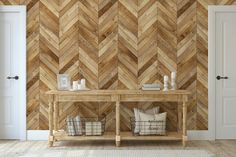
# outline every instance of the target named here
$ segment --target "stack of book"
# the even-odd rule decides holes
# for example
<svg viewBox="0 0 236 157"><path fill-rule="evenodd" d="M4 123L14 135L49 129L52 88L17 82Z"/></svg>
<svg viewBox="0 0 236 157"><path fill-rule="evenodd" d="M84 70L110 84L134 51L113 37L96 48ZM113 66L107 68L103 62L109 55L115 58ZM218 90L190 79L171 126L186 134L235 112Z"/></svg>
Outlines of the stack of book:
<svg viewBox="0 0 236 157"><path fill-rule="evenodd" d="M161 88L160 84L145 84L142 86L142 90L160 90Z"/></svg>

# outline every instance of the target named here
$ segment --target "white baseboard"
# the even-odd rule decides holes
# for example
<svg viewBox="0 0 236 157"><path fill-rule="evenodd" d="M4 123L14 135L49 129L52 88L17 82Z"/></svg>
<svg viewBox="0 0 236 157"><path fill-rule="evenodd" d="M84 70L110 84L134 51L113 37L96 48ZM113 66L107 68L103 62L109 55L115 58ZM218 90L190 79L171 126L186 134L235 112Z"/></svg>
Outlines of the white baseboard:
<svg viewBox="0 0 236 157"><path fill-rule="evenodd" d="M188 140L215 140L211 134L208 130L190 130L188 131L187 132L188 136Z"/></svg>
<svg viewBox="0 0 236 157"><path fill-rule="evenodd" d="M187 132L188 136L188 140L214 140L210 134L209 131L205 130L199 131L194 130L190 130ZM28 130L27 133L27 140L48 140L49 130Z"/></svg>
<svg viewBox="0 0 236 157"><path fill-rule="evenodd" d="M27 133L27 140L48 140L49 132L49 130L28 130Z"/></svg>

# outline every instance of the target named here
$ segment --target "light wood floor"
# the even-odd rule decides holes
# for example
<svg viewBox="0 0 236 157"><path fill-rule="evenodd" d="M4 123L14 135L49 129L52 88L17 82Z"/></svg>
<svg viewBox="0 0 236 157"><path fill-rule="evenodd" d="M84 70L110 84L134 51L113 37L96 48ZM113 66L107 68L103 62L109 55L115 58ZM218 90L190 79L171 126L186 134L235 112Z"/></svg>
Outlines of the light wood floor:
<svg viewBox="0 0 236 157"><path fill-rule="evenodd" d="M182 147L180 142L160 142L140 141L136 141L134 142L130 141L126 141L122 142L122 146L120 147L115 147L115 143L112 141L104 141L84 142L57 142L55 147L49 148L49 149L64 150L87 149L93 150L94 149L132 149L138 149L140 150L145 149L145 150L149 149L172 150L184 149L195 150L205 150L213 153L218 157L236 157L236 140L219 140L215 141L190 141L188 142L188 146L185 148ZM24 151L28 149L39 150L48 149L47 144L47 141L22 141L24 142L16 141L7 141L1 140L0 143L0 152L7 151Z"/></svg>

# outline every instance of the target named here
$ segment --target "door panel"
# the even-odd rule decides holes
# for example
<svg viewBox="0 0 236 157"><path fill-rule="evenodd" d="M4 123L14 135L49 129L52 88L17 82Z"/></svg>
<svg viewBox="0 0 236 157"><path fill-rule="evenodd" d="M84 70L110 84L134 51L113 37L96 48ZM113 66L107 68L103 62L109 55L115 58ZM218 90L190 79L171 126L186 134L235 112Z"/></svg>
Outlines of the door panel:
<svg viewBox="0 0 236 157"><path fill-rule="evenodd" d="M234 117L235 117L236 105L235 106L236 98L232 97L234 98L228 97L230 98L225 97L227 98L224 98L223 107L223 111L222 109L223 115L223 120L222 120L225 128L226 127L236 127L236 118L231 118Z"/></svg>
<svg viewBox="0 0 236 157"><path fill-rule="evenodd" d="M236 45L235 41L236 37L236 20L230 20L230 17L235 18L236 14L236 13L228 13L226 16L230 16L228 18L224 17L225 20L223 20L223 41L223 60L224 58L223 64L224 62L223 72L224 74L230 76L230 80L229 78L228 80L223 82L224 83L224 87L225 89L232 88L236 88L236 72L235 68L236 52Z"/></svg>
<svg viewBox="0 0 236 157"><path fill-rule="evenodd" d="M10 81L5 78L8 76L10 76L11 70L10 66L6 66L6 65L10 65L11 63L11 50L10 46L11 46L10 42L11 38L11 28L9 23L2 23L1 21L0 26L0 36L1 40L0 45L0 62L1 66L0 71L0 87L1 89L5 88L9 88L10 86ZM5 52L10 52L10 53L3 53ZM4 38L4 39L1 38L5 37Z"/></svg>
<svg viewBox="0 0 236 157"><path fill-rule="evenodd" d="M0 97L0 99L3 101L0 101L4 104L2 105L0 105L0 109L3 114L1 115L0 122L1 127L2 125L6 125L9 126L14 125L13 118L12 118L13 116L11 110L13 109L11 99L13 98L11 97Z"/></svg>
<svg viewBox="0 0 236 157"><path fill-rule="evenodd" d="M217 12L216 15L216 74L220 76L227 76L229 79L221 79L216 81L216 139L236 139L236 28L236 12L230 12L224 11L226 12Z"/></svg>
<svg viewBox="0 0 236 157"><path fill-rule="evenodd" d="M18 51L20 48L19 42L20 38L20 29L17 24L20 23L19 19L19 13L15 12L0 12L0 139L19 139L19 122L20 124L19 117L20 113L19 112L20 109L18 104L19 100L18 94L19 92L19 85L17 80L7 79L8 76L13 76L18 75L19 67L19 62Z"/></svg>

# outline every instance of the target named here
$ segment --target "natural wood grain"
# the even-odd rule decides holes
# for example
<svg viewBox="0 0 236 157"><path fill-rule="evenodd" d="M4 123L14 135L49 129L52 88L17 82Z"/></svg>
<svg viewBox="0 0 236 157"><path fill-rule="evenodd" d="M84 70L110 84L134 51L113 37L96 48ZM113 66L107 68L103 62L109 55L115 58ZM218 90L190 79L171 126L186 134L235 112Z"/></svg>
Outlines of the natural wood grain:
<svg viewBox="0 0 236 157"><path fill-rule="evenodd" d="M0 5L19 5L20 4L20 0L1 0L0 3Z"/></svg>
<svg viewBox="0 0 236 157"><path fill-rule="evenodd" d="M45 91L52 89L56 89L57 87L57 75L59 72L59 1L57 0L40 0L39 5L39 43L40 59L39 78L40 96L39 121L39 128L43 129L48 129L48 110L49 107L47 102L47 98L44 94Z"/></svg>
<svg viewBox="0 0 236 157"><path fill-rule="evenodd" d="M219 5L229 5L236 4L236 1L234 0L216 0L216 4Z"/></svg>
<svg viewBox="0 0 236 157"><path fill-rule="evenodd" d="M79 0L78 6L79 10L78 23L78 27L79 31L77 32L79 36L78 38L79 40L79 66L78 70L80 77L81 78L85 78L86 80L87 87L93 89L99 89L99 18L98 14L99 10L99 1L97 0L93 0L89 1L85 0ZM95 117L99 116L100 112L99 110L100 108L100 104L98 104L94 105L94 103L86 102L87 103L83 103L77 104L80 109L81 112L78 111L78 108L76 111L81 115L85 115L88 117Z"/></svg>
<svg viewBox="0 0 236 157"><path fill-rule="evenodd" d="M79 63L79 67L81 78L85 78L88 88L94 89L98 89L98 71L99 51L99 46L98 35L99 37L98 28L99 19L98 16L98 0L93 1L79 0L79 33Z"/></svg>
<svg viewBox="0 0 236 157"><path fill-rule="evenodd" d="M184 99L183 103L182 108L183 106L183 113L182 111L183 115L183 119L181 120L183 120L182 127L182 131L183 133L182 134L183 138L182 143L183 141L183 146L186 146L187 138L186 140L187 136L187 104L185 103L187 103Z"/></svg>
<svg viewBox="0 0 236 157"><path fill-rule="evenodd" d="M116 0L100 0L99 3L99 12L98 10L99 22L98 26L99 28L99 62L98 60L99 65L98 66L99 80L98 85L99 83L99 89L116 89L118 85L118 1Z"/></svg>
<svg viewBox="0 0 236 157"><path fill-rule="evenodd" d="M157 30L158 26L157 22L158 16L157 17L158 12L157 1L155 0L139 0L138 13L138 89L140 89L144 83L161 83L158 79L158 75L157 56L157 35L158 31Z"/></svg>
<svg viewBox="0 0 236 157"><path fill-rule="evenodd" d="M53 134L53 129L54 131L53 125L54 121L53 123L53 103L54 99L52 98L55 96L51 95L49 97L49 105L48 103L49 109L49 115L48 113L49 121L49 134L48 143L50 147L53 146L54 139Z"/></svg>
<svg viewBox="0 0 236 157"><path fill-rule="evenodd" d="M197 3L197 41L196 45L197 51L197 83L196 85L197 107L196 128L204 130L208 129L208 97L205 95L208 95L208 5L213 5L215 4L215 0L198 0Z"/></svg>
<svg viewBox="0 0 236 157"><path fill-rule="evenodd" d="M97 141L95 140L102 141L113 141L116 139L115 132L107 132L102 136L69 136L63 131L59 131L54 133L56 139L63 141ZM121 132L122 141L142 141L146 140L151 141L166 141L171 140L171 141L175 140L178 141L182 139L182 134L181 134L174 132L168 132L168 136L133 136L131 132Z"/></svg>
<svg viewBox="0 0 236 157"><path fill-rule="evenodd" d="M118 3L119 11L118 20L119 18L118 25L118 49L119 53L118 76L118 89L138 89L138 0L119 0L119 5Z"/></svg>
<svg viewBox="0 0 236 157"><path fill-rule="evenodd" d="M64 73L69 74L72 80L77 80L81 78L79 70L79 16L79 1L77 0L60 0L59 22L59 38L60 42L59 61L59 73L62 74ZM66 106L62 108L60 108L60 112L59 118L59 128L64 127L65 125L65 118L64 113L70 113L70 115L74 117L79 114L78 110L79 106L78 104L76 105L73 103L62 103L61 105Z"/></svg>
<svg viewBox="0 0 236 157"><path fill-rule="evenodd" d="M116 146L120 146L120 141L121 143L120 138L120 100L116 100ZM119 96L118 99L120 99Z"/></svg>
<svg viewBox="0 0 236 157"><path fill-rule="evenodd" d="M188 129L196 129L196 116L197 110L196 97L196 93L197 71L197 64L196 41L196 25L196 6L197 4L195 0L188 0L190 1L182 0L178 0L177 21L177 37L178 41L177 52L177 67L178 71L177 82L179 89L186 89L192 92L189 103L188 113Z"/></svg>
<svg viewBox="0 0 236 157"><path fill-rule="evenodd" d="M49 139L49 146L53 146L53 142L61 139L67 140L71 139L76 140L80 140L80 137L69 137L64 133L58 135L55 131L57 131L57 113L58 109L55 105L61 102L76 102L76 101L85 103L86 102L115 102L116 109L115 113L116 117L116 125L115 138L116 146L120 146L121 141L123 137L121 135L121 127L120 123L121 117L120 119L121 113L121 109L128 105L124 104L121 108L121 102L144 102L151 101L168 102L173 101L178 102L183 102L183 120L182 133L176 130L176 134L168 134L164 136L159 137L157 136L152 138L144 136L137 136L137 138L131 133L129 137L127 133L124 137L126 139L148 140L150 139L155 140L174 140L181 139L183 143L183 146L186 146L187 136L187 129L186 125L187 119L187 104L189 92L185 90L167 91L152 91L130 90L100 90L80 91L74 92L64 91L60 91L53 90L45 93L54 99L54 110L53 112L51 98L49 101L49 124L50 128ZM88 139L93 140L93 139L98 140L103 140L103 136L99 137L99 138L95 136L95 138L89 136ZM110 139L110 136L104 135L104 140ZM182 138L178 138L178 134L182 134ZM52 118L54 114L54 120ZM126 117L130 119L130 116ZM87 139L83 137L82 139ZM51 126L54 124L54 127Z"/></svg>
<svg viewBox="0 0 236 157"><path fill-rule="evenodd" d="M164 75L168 75L169 76L172 71L176 71L178 73L177 70L177 0L168 0L170 1L162 0L158 0L157 3L157 31L156 35L157 41L157 70L158 72L156 77L158 83L163 84L163 79ZM167 112L168 115L167 120L167 128L170 130L176 130L177 126L177 105L172 105L174 104L169 102L167 103L156 103L156 105L160 106L162 110L162 112Z"/></svg>
<svg viewBox="0 0 236 157"><path fill-rule="evenodd" d="M104 140L113 140L114 142L115 138L115 132L107 132L103 134L105 135L101 136L68 136L66 132L64 131L59 131L54 133L56 139L63 141L85 141L94 140L92 141L101 140L99 141Z"/></svg>
<svg viewBox="0 0 236 157"><path fill-rule="evenodd" d="M172 132L168 132L166 136L133 136L131 132L121 132L122 141L123 140L136 141L140 140L141 141L167 141L171 140L169 141L175 141L175 140L177 141L182 140L182 133Z"/></svg>
<svg viewBox="0 0 236 157"><path fill-rule="evenodd" d="M98 72L98 79L99 89L117 89L118 85L118 0L99 0L99 9L98 13L99 21L98 27L99 35L99 51ZM100 103L99 106L99 116L106 116L107 118L107 124L109 124L105 127L109 130L115 130L115 124L114 126L115 118L115 114L113 113L114 109L114 105L110 103Z"/></svg>
<svg viewBox="0 0 236 157"><path fill-rule="evenodd" d="M95 94L101 95L99 94L103 95L120 94L126 95L128 94L132 95L132 94L136 95L137 94L143 95L144 94L155 94L166 95L171 94L169 95L176 94L190 94L190 92L185 90L177 90L161 91L155 91L137 90L97 90L79 91L64 91L55 90L51 90L46 92L46 94L52 95L50 94L64 95L97 95Z"/></svg>
<svg viewBox="0 0 236 157"><path fill-rule="evenodd" d="M40 102L39 98L40 96L39 79L40 61L39 40L39 0L26 0L28 1L24 1L20 4L23 4L27 6L27 129L40 129L39 124L39 114Z"/></svg>
<svg viewBox="0 0 236 157"><path fill-rule="evenodd" d="M158 24L157 25L157 38L158 45L157 43L158 50L158 64L159 80L162 80L163 76L166 75L170 76L171 72L173 71L177 71L177 0L172 0L168 1L164 0L158 0L157 3ZM180 75L179 72L178 75ZM162 82L164 81L159 81Z"/></svg>

